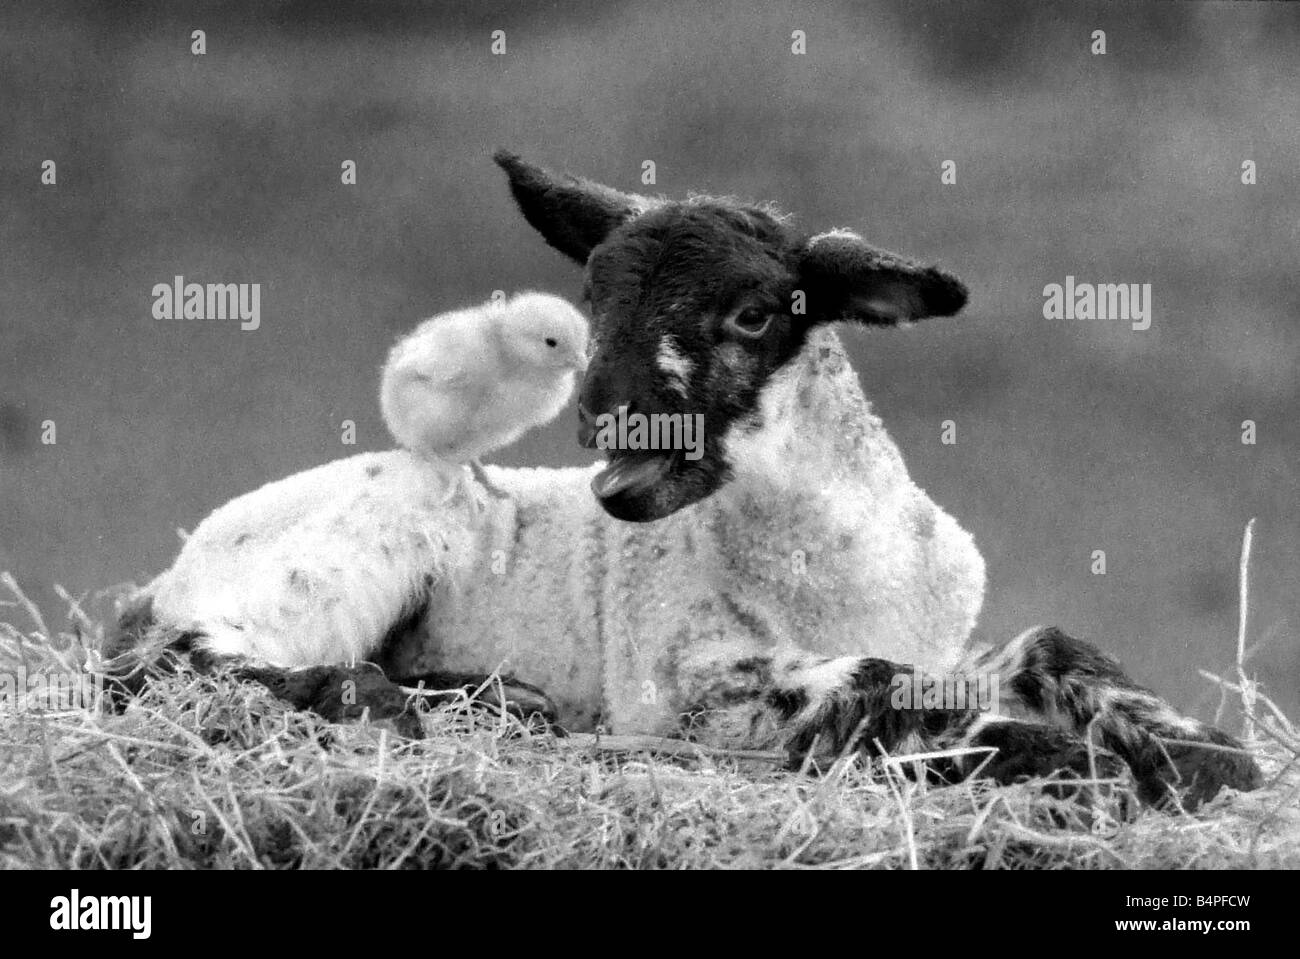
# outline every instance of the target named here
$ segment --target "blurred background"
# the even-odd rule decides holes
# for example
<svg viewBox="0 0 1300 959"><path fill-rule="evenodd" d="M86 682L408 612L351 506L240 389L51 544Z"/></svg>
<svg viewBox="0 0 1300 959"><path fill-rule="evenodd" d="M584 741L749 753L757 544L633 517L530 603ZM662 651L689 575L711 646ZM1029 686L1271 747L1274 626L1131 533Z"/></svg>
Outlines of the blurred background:
<svg viewBox="0 0 1300 959"><path fill-rule="evenodd" d="M1213 716L1219 694L1195 670L1226 670L1235 655L1238 555L1245 521L1256 515L1249 666L1293 717L1300 713L1300 288L1297 284L1300 10L1288 4L919 2L791 3L477 3L9 3L0 14L0 562L57 621L56 582L93 603L97 589L153 577L176 554L178 535L224 501L274 478L352 453L389 447L376 400L378 368L394 338L425 315L526 286L578 296L580 272L547 248L515 212L490 154L495 146L626 189L680 196L692 190L778 201L808 231L849 225L887 248L940 261L972 286L972 304L960 318L850 338L862 380L923 488L973 532L989 563L990 587L977 641L997 642L1036 622L1056 623L1119 654L1135 676L1204 719ZM152 286L179 274L190 281L261 283L261 329L242 333L237 320L154 320ZM1078 280L1153 284L1153 324L1143 333L1121 320L1044 320L1043 286ZM584 463L571 414L496 457L507 464ZM507 55L490 55L491 31L506 31ZM641 162L656 161L657 185L641 187ZM39 183L45 159L57 161L57 186ZM791 55L791 31L806 31L807 55ZM942 161L956 161L957 184L940 185ZM356 161L357 185L341 185L340 164ZM191 55L192 30L206 31L206 55ZM945 419L957 422L957 445L939 442ZM1091 55L1091 32L1106 31L1106 55ZM1257 163L1258 185L1240 183L1245 159ZM1241 444L1244 419L1257 422L1257 445ZM357 445L341 444L346 419L357 423ZM56 422L57 443L41 443L43 421ZM1106 575L1091 573L1096 549L1106 551Z"/></svg>

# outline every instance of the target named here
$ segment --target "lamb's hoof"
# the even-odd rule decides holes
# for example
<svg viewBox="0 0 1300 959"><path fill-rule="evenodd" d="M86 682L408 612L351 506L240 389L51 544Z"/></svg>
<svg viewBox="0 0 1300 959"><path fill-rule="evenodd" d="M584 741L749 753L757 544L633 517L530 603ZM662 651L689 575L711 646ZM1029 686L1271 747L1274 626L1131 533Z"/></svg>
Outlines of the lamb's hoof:
<svg viewBox="0 0 1300 959"><path fill-rule="evenodd" d="M308 710L331 722L355 721L367 716L374 722L388 721L395 731L406 738L419 739L423 737L423 727L416 707L405 693L375 666L363 665L357 667L322 666L291 670L252 667L240 670L241 678L255 679L274 694L299 709Z"/></svg>
<svg viewBox="0 0 1300 959"><path fill-rule="evenodd" d="M540 723L544 729L560 735L566 735L558 723L559 714L558 707L544 692L536 687L514 680L505 680L501 690L493 683L484 694L491 693L491 703L498 708L502 708L526 724ZM504 691L504 702L500 694Z"/></svg>
<svg viewBox="0 0 1300 959"><path fill-rule="evenodd" d="M979 759L966 760L977 764L980 776L1004 785L1041 778L1050 778L1043 788L1043 793L1058 799L1090 804L1097 792L1096 779L1122 779L1126 768L1122 760L1105 750L1089 747L1085 741L1066 731L1050 725L1010 721L1005 723L992 723L980 730L968 745L975 747L994 747L998 751L979 767ZM1089 781L1087 786L1077 780Z"/></svg>
<svg viewBox="0 0 1300 959"><path fill-rule="evenodd" d="M434 672L402 679L402 686L406 688L421 686L430 692L424 693L425 701L433 705L445 705L469 696L470 705L483 706L510 714L526 725L539 725L544 729L558 735L565 735L558 723L559 711L557 706L543 690L531 684L509 677L500 677L472 674Z"/></svg>
<svg viewBox="0 0 1300 959"><path fill-rule="evenodd" d="M1175 807L1175 796L1185 810L1193 811L1216 796L1224 786L1243 791L1257 790L1263 783L1263 775L1256 762L1236 739L1212 727L1204 727L1204 740L1163 740L1153 743L1147 754L1152 757L1147 774L1139 776L1139 797L1148 804L1162 808Z"/></svg>

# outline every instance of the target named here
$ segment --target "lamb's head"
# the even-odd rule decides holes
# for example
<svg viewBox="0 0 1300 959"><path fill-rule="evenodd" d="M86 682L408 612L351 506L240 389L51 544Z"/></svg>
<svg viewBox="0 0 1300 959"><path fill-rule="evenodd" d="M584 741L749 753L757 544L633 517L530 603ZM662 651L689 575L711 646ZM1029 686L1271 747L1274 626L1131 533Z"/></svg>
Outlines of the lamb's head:
<svg viewBox="0 0 1300 959"><path fill-rule="evenodd" d="M609 448L610 464L593 482L593 489L608 514L629 521L654 521L713 494L736 474L727 454L739 434L763 429L763 400L780 372L799 356L816 326L842 320L882 326L957 312L966 302L966 290L955 277L872 247L848 231L802 235L768 208L710 196L674 201L628 194L586 180L554 175L503 151L496 155L524 217L555 248L585 266L584 292L592 313L592 353L581 394L579 439L587 446L604 446L618 420L635 425L634 414L652 419L657 414L688 416L703 427L693 450Z"/></svg>

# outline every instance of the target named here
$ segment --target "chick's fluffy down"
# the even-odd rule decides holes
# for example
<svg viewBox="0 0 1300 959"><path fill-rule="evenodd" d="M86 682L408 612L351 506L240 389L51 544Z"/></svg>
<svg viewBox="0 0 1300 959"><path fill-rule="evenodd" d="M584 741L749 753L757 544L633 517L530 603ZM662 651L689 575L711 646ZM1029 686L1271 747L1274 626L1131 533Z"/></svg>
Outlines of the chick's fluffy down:
<svg viewBox="0 0 1300 959"><path fill-rule="evenodd" d="M546 294L525 292L502 304L492 303L442 314L425 321L394 347L384 368L380 399L386 423L397 441L413 452L462 464L515 441L526 431L555 419L572 393L575 372L586 368L587 326L584 316L566 300Z"/></svg>

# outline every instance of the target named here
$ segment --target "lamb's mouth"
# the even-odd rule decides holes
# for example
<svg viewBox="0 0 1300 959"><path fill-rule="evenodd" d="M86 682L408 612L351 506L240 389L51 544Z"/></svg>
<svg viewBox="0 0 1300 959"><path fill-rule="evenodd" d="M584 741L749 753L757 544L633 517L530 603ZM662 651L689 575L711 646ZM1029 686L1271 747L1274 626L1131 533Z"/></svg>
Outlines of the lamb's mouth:
<svg viewBox="0 0 1300 959"><path fill-rule="evenodd" d="M612 455L608 465L591 480L591 488L596 497L604 501L620 495L636 497L646 493L667 476L676 466L678 457L675 451L621 451Z"/></svg>

